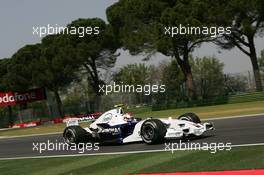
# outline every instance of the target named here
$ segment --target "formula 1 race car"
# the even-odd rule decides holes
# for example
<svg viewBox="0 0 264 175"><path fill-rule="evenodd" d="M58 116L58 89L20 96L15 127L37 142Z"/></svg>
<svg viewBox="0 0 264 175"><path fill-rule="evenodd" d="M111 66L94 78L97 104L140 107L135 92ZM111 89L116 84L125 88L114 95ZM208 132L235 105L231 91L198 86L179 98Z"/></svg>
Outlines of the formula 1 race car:
<svg viewBox="0 0 264 175"><path fill-rule="evenodd" d="M212 123L202 123L197 115L193 113L186 113L178 117L178 119L173 119L170 117L167 119L158 119L150 118L142 120L139 118L135 118L129 114L124 112L122 105L116 105L115 108L104 113L97 119L88 127L84 128L80 127L77 119L73 121L69 120L63 134L64 141L69 144L77 143L90 142L108 143L109 142L122 143L137 142L142 141L148 144L160 143L166 139L174 139L181 138L187 136L201 136L205 132L209 130L213 130L214 128Z"/></svg>

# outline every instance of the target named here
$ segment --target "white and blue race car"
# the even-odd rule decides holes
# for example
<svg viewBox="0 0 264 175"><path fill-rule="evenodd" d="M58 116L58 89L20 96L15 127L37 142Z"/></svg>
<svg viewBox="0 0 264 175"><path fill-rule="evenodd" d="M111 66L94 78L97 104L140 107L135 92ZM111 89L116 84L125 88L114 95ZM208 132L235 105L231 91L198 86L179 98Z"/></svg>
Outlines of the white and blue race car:
<svg viewBox="0 0 264 175"><path fill-rule="evenodd" d="M125 113L121 105L115 107L115 108L104 113L89 126L90 127L83 128L79 126L79 122L76 120L67 122L67 126L63 133L63 137L66 143L70 144L74 143L91 142L107 143L109 142L122 143L137 142L142 141L148 144L153 144L160 143L167 139L176 139L181 138L187 136L200 136L204 133L209 130L213 130L214 128L212 123L202 123L197 115L193 113L186 113L178 117L178 119L173 119L170 117L167 119L160 118L158 119L150 118L142 120L138 118L135 118L127 113Z"/></svg>

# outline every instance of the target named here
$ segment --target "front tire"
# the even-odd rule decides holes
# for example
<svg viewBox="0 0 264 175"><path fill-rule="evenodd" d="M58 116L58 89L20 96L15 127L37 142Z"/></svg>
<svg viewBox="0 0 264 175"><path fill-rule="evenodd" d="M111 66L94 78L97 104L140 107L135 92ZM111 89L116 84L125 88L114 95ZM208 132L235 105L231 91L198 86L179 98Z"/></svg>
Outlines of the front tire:
<svg viewBox="0 0 264 175"><path fill-rule="evenodd" d="M141 132L140 130L141 137L144 142L148 144L152 144L161 143L164 139L165 135L167 131L166 127L165 126L162 121L161 121L157 119L151 119L144 121L141 127Z"/></svg>
<svg viewBox="0 0 264 175"><path fill-rule="evenodd" d="M201 123L200 118L194 113L186 113L178 117L179 120L184 120L189 121L195 123Z"/></svg>
<svg viewBox="0 0 264 175"><path fill-rule="evenodd" d="M89 133L87 133L84 129L79 126L70 126L66 128L65 129L63 133L63 135L64 141L68 144L74 144L72 143L76 144L81 143L86 141Z"/></svg>

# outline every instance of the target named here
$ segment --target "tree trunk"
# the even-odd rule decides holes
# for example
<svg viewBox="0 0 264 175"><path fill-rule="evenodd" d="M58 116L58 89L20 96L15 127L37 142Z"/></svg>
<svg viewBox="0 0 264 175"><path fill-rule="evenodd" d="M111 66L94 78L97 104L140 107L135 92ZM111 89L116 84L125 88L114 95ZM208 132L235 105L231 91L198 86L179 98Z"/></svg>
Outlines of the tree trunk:
<svg viewBox="0 0 264 175"><path fill-rule="evenodd" d="M95 58L91 58L93 59L88 63L90 64L84 64L84 66L89 75L88 76L87 81L88 79L88 86L91 85L96 96L94 100L95 103L94 104L93 110L97 112L101 110L101 97L103 93L104 92L100 92L100 87L99 87L101 83L97 70L96 64L95 62Z"/></svg>
<svg viewBox="0 0 264 175"><path fill-rule="evenodd" d="M253 36L249 36L248 38L250 51L250 57L253 69L254 77L255 79L256 91L263 91L263 87L262 85L260 71L257 58L256 51L254 43L254 39Z"/></svg>
<svg viewBox="0 0 264 175"><path fill-rule="evenodd" d="M257 61L257 58L254 56L253 56L249 58L251 58L251 59L253 70L255 81L256 87L256 91L263 91L263 88L261 80L261 76L259 68Z"/></svg>
<svg viewBox="0 0 264 175"><path fill-rule="evenodd" d="M183 59L180 58L180 55L177 49L175 55L177 63L179 64L182 71L185 77L186 81L186 83L188 91L188 97L192 99L192 100L196 100L197 99L197 95L195 89L193 77L190 64L189 61L189 52L186 44L186 48L183 55Z"/></svg>
<svg viewBox="0 0 264 175"><path fill-rule="evenodd" d="M6 107L8 108L8 124L9 126L13 126L14 124L14 119L13 115L12 108L11 106Z"/></svg>
<svg viewBox="0 0 264 175"><path fill-rule="evenodd" d="M101 97L102 99L101 95L97 95L95 98L95 110L94 108L95 112L100 112L102 109L102 103L101 105L102 101Z"/></svg>
<svg viewBox="0 0 264 175"><path fill-rule="evenodd" d="M60 96L58 92L58 90L54 90L56 91L53 91L55 95L57 105L59 114L61 118L64 118L65 116L62 103Z"/></svg>
<svg viewBox="0 0 264 175"><path fill-rule="evenodd" d="M184 64L183 68L184 70L184 74L186 78L186 82L188 90L188 95L191 99L195 100L197 97L195 89L193 77L190 66L189 64Z"/></svg>

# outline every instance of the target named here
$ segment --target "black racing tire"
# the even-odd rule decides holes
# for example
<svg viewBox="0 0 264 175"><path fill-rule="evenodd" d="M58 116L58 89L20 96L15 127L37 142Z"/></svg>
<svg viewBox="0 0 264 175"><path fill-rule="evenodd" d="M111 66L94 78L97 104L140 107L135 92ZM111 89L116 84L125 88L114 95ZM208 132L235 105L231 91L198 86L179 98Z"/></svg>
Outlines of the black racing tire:
<svg viewBox="0 0 264 175"><path fill-rule="evenodd" d="M158 119L149 119L145 121L144 121L141 127L141 132L140 130L141 137L144 142L148 144L155 144L163 142L164 140L165 134L166 136L167 129L163 122Z"/></svg>
<svg viewBox="0 0 264 175"><path fill-rule="evenodd" d="M177 118L180 120L183 120L190 121L194 123L201 123L200 118L194 113L187 113L183 114Z"/></svg>
<svg viewBox="0 0 264 175"><path fill-rule="evenodd" d="M68 144L75 144L82 143L86 142L89 136L89 133L85 130L79 126L70 126L66 128L65 129L63 133L63 135L64 141Z"/></svg>

